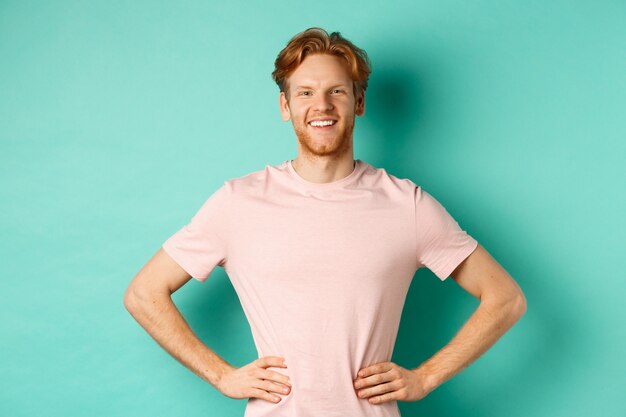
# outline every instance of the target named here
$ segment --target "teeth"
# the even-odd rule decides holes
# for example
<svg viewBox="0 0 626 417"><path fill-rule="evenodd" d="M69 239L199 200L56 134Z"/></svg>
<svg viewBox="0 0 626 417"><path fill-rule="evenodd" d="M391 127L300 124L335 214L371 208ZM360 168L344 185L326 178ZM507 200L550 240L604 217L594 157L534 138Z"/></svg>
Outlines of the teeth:
<svg viewBox="0 0 626 417"><path fill-rule="evenodd" d="M309 123L313 126L321 127L319 126L327 126L332 125L336 122L335 121L329 120L327 121L313 121Z"/></svg>

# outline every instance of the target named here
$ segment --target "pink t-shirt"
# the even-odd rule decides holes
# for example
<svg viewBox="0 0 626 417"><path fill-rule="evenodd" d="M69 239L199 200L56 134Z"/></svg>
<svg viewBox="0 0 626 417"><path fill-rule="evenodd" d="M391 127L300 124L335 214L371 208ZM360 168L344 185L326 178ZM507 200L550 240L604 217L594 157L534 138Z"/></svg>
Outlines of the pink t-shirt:
<svg viewBox="0 0 626 417"><path fill-rule="evenodd" d="M189 223L164 242L163 249L195 279L204 282L216 266L222 266L232 283L249 322L259 356L283 356L288 368L267 368L290 376L292 391L276 403L254 398L248 400L245 417L293 417L400 416L396 401L375 405L357 396L353 383L359 369L391 359L407 291L417 269L427 267L442 281L476 248L478 242L463 230L439 202L409 179L400 179L361 160L347 177L328 183L313 183L299 176L288 160L241 177L228 180L205 202Z"/></svg>

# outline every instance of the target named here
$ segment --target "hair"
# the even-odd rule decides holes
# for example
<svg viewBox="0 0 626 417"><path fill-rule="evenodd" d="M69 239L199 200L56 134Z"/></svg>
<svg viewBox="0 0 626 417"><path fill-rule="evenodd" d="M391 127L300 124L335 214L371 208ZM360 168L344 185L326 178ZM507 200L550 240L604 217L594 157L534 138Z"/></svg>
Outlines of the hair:
<svg viewBox="0 0 626 417"><path fill-rule="evenodd" d="M329 35L327 31L318 27L312 27L294 36L279 54L275 61L275 69L272 73L272 77L277 84L281 92L285 93L287 100L289 99L288 82L289 76L295 71L308 55L317 54L328 54L342 58L348 63L353 81L353 90L355 97L364 94L368 84L368 79L371 72L371 64L365 51L357 47L338 32L333 32Z"/></svg>

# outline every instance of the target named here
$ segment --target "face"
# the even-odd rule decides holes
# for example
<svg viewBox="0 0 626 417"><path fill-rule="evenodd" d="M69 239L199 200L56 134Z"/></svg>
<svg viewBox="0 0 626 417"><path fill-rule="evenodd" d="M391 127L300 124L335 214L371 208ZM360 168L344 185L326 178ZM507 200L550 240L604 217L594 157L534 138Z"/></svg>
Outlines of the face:
<svg viewBox="0 0 626 417"><path fill-rule="evenodd" d="M289 98L282 91L279 98L282 117L286 122L291 119L299 144L299 151L313 156L339 156L352 151L352 137L356 115L363 116L365 104L364 97L354 97L353 82L346 61L339 57L325 54L308 55L287 80ZM314 126L311 121L330 121L330 125Z"/></svg>

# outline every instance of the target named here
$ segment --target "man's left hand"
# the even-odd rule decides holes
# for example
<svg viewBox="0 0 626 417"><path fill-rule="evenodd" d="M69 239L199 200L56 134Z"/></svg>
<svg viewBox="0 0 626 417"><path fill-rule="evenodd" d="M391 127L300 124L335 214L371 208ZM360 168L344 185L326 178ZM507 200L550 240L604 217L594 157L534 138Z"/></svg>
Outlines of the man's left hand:
<svg viewBox="0 0 626 417"><path fill-rule="evenodd" d="M354 381L354 386L357 392L358 397L363 399L367 398L371 404L379 404L395 400L400 401L416 401L425 397L430 391L426 385L425 375L419 369L409 370L402 367L392 362L382 362L359 370L357 378Z"/></svg>

